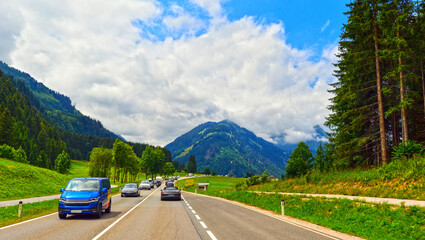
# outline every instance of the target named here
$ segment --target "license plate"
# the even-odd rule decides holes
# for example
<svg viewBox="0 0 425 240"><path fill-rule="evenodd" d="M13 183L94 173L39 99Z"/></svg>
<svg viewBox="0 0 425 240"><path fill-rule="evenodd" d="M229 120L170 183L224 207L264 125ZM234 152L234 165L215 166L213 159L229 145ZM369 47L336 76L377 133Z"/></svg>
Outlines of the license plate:
<svg viewBox="0 0 425 240"><path fill-rule="evenodd" d="M82 213L82 210L71 210L71 213Z"/></svg>

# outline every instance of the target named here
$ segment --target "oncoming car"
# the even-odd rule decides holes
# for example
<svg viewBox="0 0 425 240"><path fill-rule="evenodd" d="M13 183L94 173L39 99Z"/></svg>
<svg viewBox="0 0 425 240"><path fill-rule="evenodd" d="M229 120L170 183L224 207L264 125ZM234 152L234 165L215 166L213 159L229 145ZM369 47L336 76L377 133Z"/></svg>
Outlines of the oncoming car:
<svg viewBox="0 0 425 240"><path fill-rule="evenodd" d="M132 196L140 197L140 192L138 187L136 183L127 183L123 188L121 192L121 197Z"/></svg>
<svg viewBox="0 0 425 240"><path fill-rule="evenodd" d="M68 214L91 214L99 218L100 218L104 209L106 213L111 212L111 187L109 179L105 178L76 178L69 181L65 189L61 189L62 193L59 200L58 213L60 219L65 219Z"/></svg>
<svg viewBox="0 0 425 240"><path fill-rule="evenodd" d="M141 190L146 189L150 190L151 189L151 185L149 181L147 180L143 181L142 181L139 186L140 191Z"/></svg>

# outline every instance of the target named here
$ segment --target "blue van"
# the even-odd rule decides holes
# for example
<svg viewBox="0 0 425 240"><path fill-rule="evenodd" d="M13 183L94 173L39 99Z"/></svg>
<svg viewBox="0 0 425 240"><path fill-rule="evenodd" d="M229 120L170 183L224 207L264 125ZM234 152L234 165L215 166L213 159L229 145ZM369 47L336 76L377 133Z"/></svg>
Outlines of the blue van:
<svg viewBox="0 0 425 240"><path fill-rule="evenodd" d="M60 219L65 219L68 214L92 214L99 218L100 218L104 209L107 214L111 211L111 186L108 178L76 178L70 180L65 189L61 189L62 194L59 200L58 214Z"/></svg>

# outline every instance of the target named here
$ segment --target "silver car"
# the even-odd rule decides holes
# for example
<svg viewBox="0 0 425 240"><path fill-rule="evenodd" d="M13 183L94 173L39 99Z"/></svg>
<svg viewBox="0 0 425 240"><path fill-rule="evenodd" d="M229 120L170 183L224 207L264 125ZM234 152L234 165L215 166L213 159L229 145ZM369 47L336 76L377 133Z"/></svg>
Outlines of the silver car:
<svg viewBox="0 0 425 240"><path fill-rule="evenodd" d="M150 190L152 188L150 182L148 180L144 180L146 181L143 181L140 183L139 188L141 190L146 189Z"/></svg>
<svg viewBox="0 0 425 240"><path fill-rule="evenodd" d="M140 192L138 187L136 183L129 183L125 185L121 192L121 197L132 196L140 197Z"/></svg>

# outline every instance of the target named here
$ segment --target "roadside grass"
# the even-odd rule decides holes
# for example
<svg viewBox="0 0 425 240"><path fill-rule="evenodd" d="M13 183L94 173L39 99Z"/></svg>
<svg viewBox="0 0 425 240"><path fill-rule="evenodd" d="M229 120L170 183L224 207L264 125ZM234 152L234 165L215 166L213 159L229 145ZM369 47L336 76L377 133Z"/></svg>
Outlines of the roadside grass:
<svg viewBox="0 0 425 240"><path fill-rule="evenodd" d="M0 159L0 201L42 196L58 194L60 193L60 189L66 185L69 179L69 177L50 170L29 165L5 159Z"/></svg>
<svg viewBox="0 0 425 240"><path fill-rule="evenodd" d="M34 203L22 204L22 217L18 219L18 205L15 206L3 207L0 208L0 227L9 225L28 220L34 218L53 213L58 211L58 199L54 199L56 200L52 200Z"/></svg>
<svg viewBox="0 0 425 240"><path fill-rule="evenodd" d="M241 178L227 177L213 176L210 176L206 177L196 177L177 181L176 185L181 189L186 191L193 192L194 192L198 182L209 182L208 191L212 191L230 189L234 189L237 184L244 181L246 179Z"/></svg>
<svg viewBox="0 0 425 240"><path fill-rule="evenodd" d="M28 198L60 194L60 189L65 187L69 180L73 178L84 177L88 177L88 161L71 160L71 168L69 174L60 174L51 170L0 158L0 201ZM112 191L119 192L119 187L124 186L127 182L122 183L118 181L114 184L113 181L113 177L111 177L111 184L118 186L116 189L112 188ZM145 174L139 174L136 180L132 182L139 183L146 178Z"/></svg>
<svg viewBox="0 0 425 240"><path fill-rule="evenodd" d="M49 214L54 213L58 211L58 198L53 200L44 201L40 202L23 204L22 207L22 217L18 219L18 205L5 207L0 207L0 227L2 227L35 218ZM111 189L112 196L120 193L119 187L116 187Z"/></svg>
<svg viewBox="0 0 425 240"><path fill-rule="evenodd" d="M244 191L224 190L215 190L201 193L233 200L269 210L279 214L281 213L281 200L283 199L285 203L285 215L308 221L326 227L342 232L369 239L425 239L425 208L397 206L382 204L367 203L363 201L355 201L343 199L322 198L314 197L273 194L258 194Z"/></svg>
<svg viewBox="0 0 425 240"><path fill-rule="evenodd" d="M298 178L272 182L259 185L252 186L246 189L253 191L285 192L308 193L337 194L345 195L362 196L405 199L425 200L425 156L417 156L411 159L394 161L387 165L379 168L362 169L328 172L313 172Z"/></svg>

